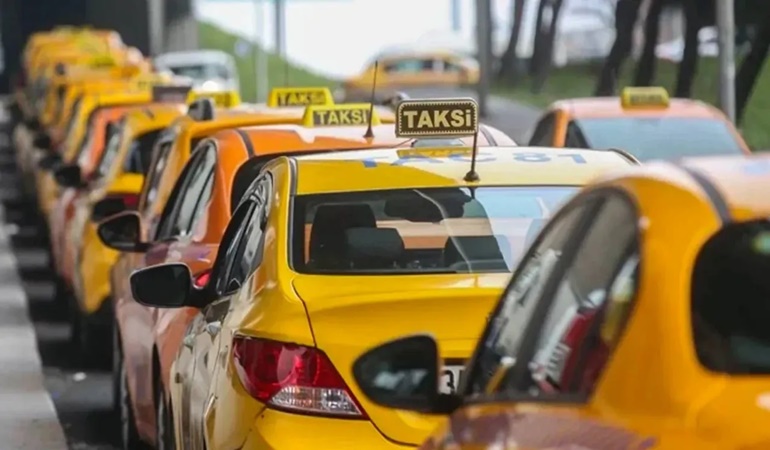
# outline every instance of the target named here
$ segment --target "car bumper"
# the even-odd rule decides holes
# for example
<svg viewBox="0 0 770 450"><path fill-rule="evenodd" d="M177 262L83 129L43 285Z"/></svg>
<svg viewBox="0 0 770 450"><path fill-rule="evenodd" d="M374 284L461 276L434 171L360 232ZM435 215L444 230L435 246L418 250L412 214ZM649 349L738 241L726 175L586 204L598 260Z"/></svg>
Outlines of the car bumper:
<svg viewBox="0 0 770 450"><path fill-rule="evenodd" d="M270 409L266 409L258 416L241 450L294 449L300 450L311 449L332 449L342 450L346 449L355 450L365 449L370 450L400 450L416 448L412 446L400 445L386 439L382 435L370 421L326 418L287 413Z"/></svg>

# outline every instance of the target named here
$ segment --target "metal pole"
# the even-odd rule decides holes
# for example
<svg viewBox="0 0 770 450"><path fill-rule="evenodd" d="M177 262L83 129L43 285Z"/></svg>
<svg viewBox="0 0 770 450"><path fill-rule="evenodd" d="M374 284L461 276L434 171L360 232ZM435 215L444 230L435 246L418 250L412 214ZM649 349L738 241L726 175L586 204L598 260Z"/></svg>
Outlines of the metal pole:
<svg viewBox="0 0 770 450"><path fill-rule="evenodd" d="M266 100L268 89L268 63L267 52L263 45L266 43L265 34L264 18L261 9L261 0L253 0L254 11L255 29L259 38L255 40L254 51L255 70L256 102L262 102Z"/></svg>
<svg viewBox="0 0 770 450"><path fill-rule="evenodd" d="M490 0L476 0L477 45L478 59L480 71L477 89L479 109L480 115L486 116L488 112L488 99L491 82L491 73L492 59L491 48L492 44L491 39L491 7Z"/></svg>
<svg viewBox="0 0 770 450"><path fill-rule="evenodd" d="M731 121L735 122L736 116L735 79L736 74L735 67L735 31L734 8L733 0L717 0L716 5L716 11L718 31L719 63L719 90L720 106L724 113Z"/></svg>
<svg viewBox="0 0 770 450"><path fill-rule="evenodd" d="M455 33L461 31L461 19L460 17L461 13L461 9L460 0L450 0L451 4L451 17L452 29Z"/></svg>
<svg viewBox="0 0 770 450"><path fill-rule="evenodd" d="M286 24L285 9L285 0L274 0L275 4L275 50L275 54L284 59L286 55L285 42L285 35L286 37L285 28Z"/></svg>

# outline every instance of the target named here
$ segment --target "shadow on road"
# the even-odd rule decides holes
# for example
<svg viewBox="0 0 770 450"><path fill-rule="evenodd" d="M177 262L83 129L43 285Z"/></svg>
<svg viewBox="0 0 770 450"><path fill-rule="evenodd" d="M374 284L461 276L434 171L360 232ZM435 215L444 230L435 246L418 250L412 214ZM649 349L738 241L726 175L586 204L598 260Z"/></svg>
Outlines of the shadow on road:
<svg viewBox="0 0 770 450"><path fill-rule="evenodd" d="M54 285L47 250L47 233L43 231L33 203L24 197L20 191L21 181L16 171L12 150L6 146L0 149L0 195L5 213L4 226L10 237L23 287L27 295L29 312L35 327L38 347L42 361L46 387L51 395L71 449L82 450L116 450L119 442L119 422L112 406L111 373L84 371L75 366L69 343L70 330L65 306L57 303L54 298Z"/></svg>

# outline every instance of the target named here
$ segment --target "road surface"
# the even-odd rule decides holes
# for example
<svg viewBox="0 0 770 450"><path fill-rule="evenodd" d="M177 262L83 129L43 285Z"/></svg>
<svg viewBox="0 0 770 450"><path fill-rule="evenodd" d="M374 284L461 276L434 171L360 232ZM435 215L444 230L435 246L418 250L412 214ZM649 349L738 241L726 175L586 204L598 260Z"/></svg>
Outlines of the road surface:
<svg viewBox="0 0 770 450"><path fill-rule="evenodd" d="M44 234L37 225L37 219L28 202L21 201L20 182L16 174L7 130L0 129L0 196L3 200L0 209L0 268L0 440L2 449L45 450L115 450L119 448L119 420L111 405L111 373L80 369L73 365L68 340L70 331L61 307L53 301L53 288L44 241ZM491 98L490 114L484 121L500 129L520 142L537 119L538 111L500 98ZM471 91L414 90L407 93L414 97L443 97L474 96ZM9 239L13 252L13 259L8 244ZM40 357L35 352L35 339ZM24 310L26 300L29 314ZM19 276L13 272L17 267Z"/></svg>

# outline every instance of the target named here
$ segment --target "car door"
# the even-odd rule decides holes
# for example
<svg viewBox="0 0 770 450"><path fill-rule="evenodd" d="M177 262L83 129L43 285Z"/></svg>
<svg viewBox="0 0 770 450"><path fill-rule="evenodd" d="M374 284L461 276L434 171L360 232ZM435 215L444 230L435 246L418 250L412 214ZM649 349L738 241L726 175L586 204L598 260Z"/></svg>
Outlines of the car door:
<svg viewBox="0 0 770 450"><path fill-rule="evenodd" d="M604 427L599 420L581 420L553 414L553 408L581 409L596 394L599 378L622 335L622 331L631 312L638 282L640 259L637 212L630 199L618 191L595 192L578 199L556 216L535 242L515 273L489 323L469 368L469 375L464 388L465 406L452 416L446 432L434 448L445 448L447 442L458 444L458 448L480 448L492 441L515 442L525 448L543 448L551 446L601 447L600 434L612 434L622 448L630 448L640 437L619 428ZM477 407L474 416L467 413L469 407ZM554 438L553 431L556 425L560 431L558 438ZM500 410L500 402L506 403L507 408ZM486 407L497 402L498 408ZM507 414L508 420L500 421Z"/></svg>
<svg viewBox="0 0 770 450"><path fill-rule="evenodd" d="M191 426L195 436L204 436L203 426L206 412L216 399L212 386L220 362L226 361L229 348L222 342L229 342L232 334L231 328L225 335L221 333L227 315L232 309L234 303L243 304L241 297L251 295L252 289L242 289L261 263L264 231L266 225L267 201L272 191L272 177L268 174L262 174L248 190L247 200L237 208L243 212L242 226L237 222L232 222L238 231L237 239L232 244L226 243L226 252L223 259L218 258L217 264L225 263L224 267L214 269L215 277L214 282L218 290L227 294L220 299L216 300L202 310L201 319L194 342L193 358L194 358L190 395Z"/></svg>

